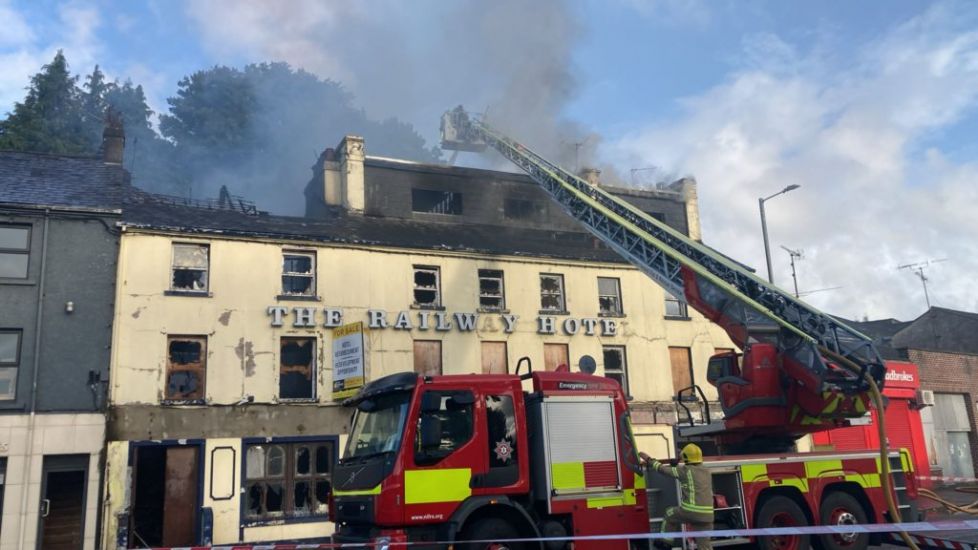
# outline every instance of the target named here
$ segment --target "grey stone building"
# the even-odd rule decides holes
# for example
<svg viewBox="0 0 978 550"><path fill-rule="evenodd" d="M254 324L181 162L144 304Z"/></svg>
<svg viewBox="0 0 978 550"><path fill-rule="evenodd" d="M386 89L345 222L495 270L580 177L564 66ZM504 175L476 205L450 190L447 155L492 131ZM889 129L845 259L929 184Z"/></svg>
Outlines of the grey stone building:
<svg viewBox="0 0 978 550"><path fill-rule="evenodd" d="M119 163L110 158L79 157L0 151L0 502L2 506L0 550L57 547L93 549L96 545L105 429L106 386L108 377L118 241L116 225L123 194L129 189L128 177Z"/></svg>

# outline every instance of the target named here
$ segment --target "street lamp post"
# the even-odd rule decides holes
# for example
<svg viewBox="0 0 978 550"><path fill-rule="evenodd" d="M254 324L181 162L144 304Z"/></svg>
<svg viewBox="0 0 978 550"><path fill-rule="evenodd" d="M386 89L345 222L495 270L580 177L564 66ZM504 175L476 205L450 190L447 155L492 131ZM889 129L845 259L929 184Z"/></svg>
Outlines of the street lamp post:
<svg viewBox="0 0 978 550"><path fill-rule="evenodd" d="M764 198L759 198L759 206L765 254L769 282L774 283L772 266L765 212L764 203L769 200L780 195L799 188L799 184L791 184L780 191L774 194Z"/></svg>

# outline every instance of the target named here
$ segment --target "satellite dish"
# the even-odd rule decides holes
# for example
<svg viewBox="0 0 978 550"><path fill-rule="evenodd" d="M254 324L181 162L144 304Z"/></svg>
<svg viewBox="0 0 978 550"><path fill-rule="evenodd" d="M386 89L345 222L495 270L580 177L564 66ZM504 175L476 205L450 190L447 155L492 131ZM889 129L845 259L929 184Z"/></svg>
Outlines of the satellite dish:
<svg viewBox="0 0 978 550"><path fill-rule="evenodd" d="M596 372L597 365L595 360L592 356L588 355L583 355L579 361L579 369L582 373L591 375Z"/></svg>

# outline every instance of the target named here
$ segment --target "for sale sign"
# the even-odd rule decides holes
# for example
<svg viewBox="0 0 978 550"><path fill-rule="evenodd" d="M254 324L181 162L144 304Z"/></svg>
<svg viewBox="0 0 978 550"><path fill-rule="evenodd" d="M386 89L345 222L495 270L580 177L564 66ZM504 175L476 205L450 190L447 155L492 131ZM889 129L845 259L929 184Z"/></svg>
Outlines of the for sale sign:
<svg viewBox="0 0 978 550"><path fill-rule="evenodd" d="M338 400L353 396L364 383L364 349L363 322L357 322L340 326L334 329L332 333L333 343L332 347L333 359L333 387L332 396L333 400Z"/></svg>

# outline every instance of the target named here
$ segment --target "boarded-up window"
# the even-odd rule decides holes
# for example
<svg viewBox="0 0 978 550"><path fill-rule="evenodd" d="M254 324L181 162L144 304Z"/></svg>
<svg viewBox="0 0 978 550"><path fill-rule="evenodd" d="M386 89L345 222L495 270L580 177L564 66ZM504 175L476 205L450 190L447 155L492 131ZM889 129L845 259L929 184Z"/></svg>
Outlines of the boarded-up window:
<svg viewBox="0 0 978 550"><path fill-rule="evenodd" d="M428 341L418 340L414 342L414 371L424 376L437 376L442 374L442 366L441 341Z"/></svg>
<svg viewBox="0 0 978 550"><path fill-rule="evenodd" d="M617 381L626 395L629 395L628 380L626 364L626 356L624 346L603 346L604 376L613 379Z"/></svg>
<svg viewBox="0 0 978 550"><path fill-rule="evenodd" d="M682 389L689 387L693 384L693 378L690 349L685 347L670 347L669 349L674 393Z"/></svg>
<svg viewBox="0 0 978 550"><path fill-rule="evenodd" d="M284 252L283 256L282 295L295 296L313 296L316 292L315 275L316 271L315 267L316 259L315 252Z"/></svg>
<svg viewBox="0 0 978 550"><path fill-rule="evenodd" d="M0 225L0 278L26 278L28 274L28 269L30 246L30 238L31 230L30 226Z"/></svg>
<svg viewBox="0 0 978 550"><path fill-rule="evenodd" d="M172 267L171 290L189 292L206 292L208 288L209 254L209 245L185 244L174 243L173 248L173 258Z"/></svg>
<svg viewBox="0 0 978 550"><path fill-rule="evenodd" d="M505 307L505 303L503 279L503 272L499 270L478 269L479 283L479 305L481 309L492 311L502 311Z"/></svg>
<svg viewBox="0 0 978 550"><path fill-rule="evenodd" d="M619 278L598 277L599 312L603 315L615 316L623 314Z"/></svg>
<svg viewBox="0 0 978 550"><path fill-rule="evenodd" d="M310 399L315 397L315 374L316 370L315 351L315 338L298 338L288 337L281 339L280 352L279 397L283 399Z"/></svg>
<svg viewBox="0 0 978 550"><path fill-rule="evenodd" d="M561 312L566 311L564 295L564 284L563 275L557 274L540 274L541 304L541 310L556 312Z"/></svg>
<svg viewBox="0 0 978 550"><path fill-rule="evenodd" d="M273 441L249 445L246 450L244 490L246 497L246 517L251 520L272 520L326 516L329 496L331 492L331 475L335 457L335 445L329 441L314 441L291 443L278 443Z"/></svg>
<svg viewBox="0 0 978 550"><path fill-rule="evenodd" d="M544 344L544 356L545 370L550 371L554 371L558 366L563 365L569 366L569 359L568 344Z"/></svg>
<svg viewBox="0 0 978 550"><path fill-rule="evenodd" d="M437 307L441 305L440 296L440 271L438 267L430 266L424 266L414 265L414 288L413 293L415 306L424 307Z"/></svg>
<svg viewBox="0 0 978 550"><path fill-rule="evenodd" d="M165 400L203 400L205 396L206 366L206 336L169 336L168 341L168 355Z"/></svg>
<svg viewBox="0 0 978 550"><path fill-rule="evenodd" d="M507 355L507 348L505 342L482 342L481 346L482 362L482 374L508 374Z"/></svg>

